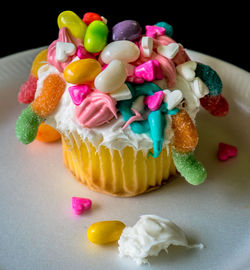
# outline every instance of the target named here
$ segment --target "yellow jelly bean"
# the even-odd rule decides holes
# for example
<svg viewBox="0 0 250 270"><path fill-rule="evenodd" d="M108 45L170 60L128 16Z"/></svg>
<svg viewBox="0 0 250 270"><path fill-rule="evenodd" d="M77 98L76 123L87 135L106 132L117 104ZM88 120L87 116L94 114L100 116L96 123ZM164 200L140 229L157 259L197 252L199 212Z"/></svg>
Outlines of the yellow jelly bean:
<svg viewBox="0 0 250 270"><path fill-rule="evenodd" d="M46 64L47 60L47 49L43 50L39 53L37 55L33 61L31 69L31 71L30 71L32 75L36 78L38 78L38 77L37 73L39 68L43 65Z"/></svg>
<svg viewBox="0 0 250 270"><path fill-rule="evenodd" d="M78 60L73 62L68 65L67 66L64 71L64 77L67 82L74 84L82 84L87 83L93 81L98 74L102 71L102 68L100 64L97 60L89 58L84 59Z"/></svg>
<svg viewBox="0 0 250 270"><path fill-rule="evenodd" d="M80 18L80 17L73 12L68 10L66 11L64 11L59 14L57 21L59 29L60 29L63 27L67 27L71 34L76 38L78 38L82 40L83 41L85 34L87 26L86 25Z"/></svg>
<svg viewBox="0 0 250 270"><path fill-rule="evenodd" d="M95 244L107 244L113 242L118 241L124 228L125 228L125 224L120 221L115 220L113 221L103 221L92 224L88 229L87 234L88 240Z"/></svg>

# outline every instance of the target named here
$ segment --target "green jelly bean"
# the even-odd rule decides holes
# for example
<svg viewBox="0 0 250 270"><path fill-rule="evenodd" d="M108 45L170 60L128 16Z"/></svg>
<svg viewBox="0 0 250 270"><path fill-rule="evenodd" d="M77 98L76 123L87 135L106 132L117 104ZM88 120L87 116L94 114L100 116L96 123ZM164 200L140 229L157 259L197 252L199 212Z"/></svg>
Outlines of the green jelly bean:
<svg viewBox="0 0 250 270"><path fill-rule="evenodd" d="M196 160L196 159L193 152L187 153L182 153L178 152L173 149L172 152L175 165L180 174L184 177L186 181L193 185L198 185L202 183L203 183L207 176L207 174L206 170L200 162Z"/></svg>
<svg viewBox="0 0 250 270"><path fill-rule="evenodd" d="M28 144L32 142L36 137L38 130L38 128L41 123L44 119L34 113L30 105L28 107L23 110L16 123L16 136L19 141L24 144Z"/></svg>
<svg viewBox="0 0 250 270"><path fill-rule="evenodd" d="M155 24L156 26L165 28L165 35L169 36L170 37L174 36L173 35L173 27L169 24L165 22L159 22Z"/></svg>
<svg viewBox="0 0 250 270"><path fill-rule="evenodd" d="M86 33L84 39L84 46L87 51L92 53L96 53L101 51L105 46L107 42L108 32L108 28L106 24L102 21L96 20L92 22L91 22L87 28Z"/></svg>
<svg viewBox="0 0 250 270"><path fill-rule="evenodd" d="M217 74L215 70L213 70L210 66L199 63L197 63L197 66L195 72L196 76L200 78L205 84L208 87L210 96L215 96L219 95L222 91L222 86L223 88L222 82L218 74Z"/></svg>

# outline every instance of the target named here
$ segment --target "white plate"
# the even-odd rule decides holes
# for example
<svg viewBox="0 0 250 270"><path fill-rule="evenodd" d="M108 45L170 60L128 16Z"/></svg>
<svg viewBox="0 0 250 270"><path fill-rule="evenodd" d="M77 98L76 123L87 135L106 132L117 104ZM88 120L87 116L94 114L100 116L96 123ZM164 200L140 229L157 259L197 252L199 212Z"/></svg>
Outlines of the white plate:
<svg viewBox="0 0 250 270"><path fill-rule="evenodd" d="M189 185L180 177L156 191L133 198L115 198L93 192L82 186L65 168L63 164L60 143L47 144L35 142L27 146L20 144L15 138L15 122L23 107L16 99L20 84L26 80L33 58L41 48L16 54L0 60L0 216L0 270L43 269L72 269L76 270L89 269L139 269L132 260L119 258L116 244L105 246L95 246L86 239L87 228L96 221L117 219L122 221L127 225L134 225L142 214L154 214L169 218L185 231L191 243L203 243L207 247L202 250L179 247L170 247L168 255L164 252L150 260L151 264L144 269L179 269L183 270L206 269L220 270L241 269L249 269L250 261L250 168L250 82L249 73L232 65L199 53L189 51L191 58L212 66L220 75L224 84L224 93L230 104L230 113L224 118L214 118L202 109L197 118L200 140L196 155L205 165L209 176L205 183L196 187ZM71 196L79 196L91 198L93 202L93 209L82 216L73 216L71 209ZM217 146L220 141L238 146L239 152L238 156L225 162L218 161L216 157Z"/></svg>

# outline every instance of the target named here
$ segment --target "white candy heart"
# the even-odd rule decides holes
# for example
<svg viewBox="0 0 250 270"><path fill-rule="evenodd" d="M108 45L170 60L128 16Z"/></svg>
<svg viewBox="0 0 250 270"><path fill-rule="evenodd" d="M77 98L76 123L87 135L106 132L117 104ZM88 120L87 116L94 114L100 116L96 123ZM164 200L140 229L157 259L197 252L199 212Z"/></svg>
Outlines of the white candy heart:
<svg viewBox="0 0 250 270"><path fill-rule="evenodd" d="M180 75L186 79L188 81L192 81L195 77L195 70L197 66L197 63L193 61L190 61L186 62L177 66L176 69L179 75Z"/></svg>
<svg viewBox="0 0 250 270"><path fill-rule="evenodd" d="M203 97L209 93L209 89L207 87L199 77L196 77L193 81L191 87L192 85L192 88L194 92L194 93L199 99Z"/></svg>
<svg viewBox="0 0 250 270"><path fill-rule="evenodd" d="M141 95L143 96L139 96L133 103L131 109L133 109L141 113L143 113L145 104L144 105L144 100L145 96Z"/></svg>
<svg viewBox="0 0 250 270"><path fill-rule="evenodd" d="M152 53L153 49L153 39L151 37L145 36L143 38L142 36L141 43L143 56L148 57L150 57Z"/></svg>
<svg viewBox="0 0 250 270"><path fill-rule="evenodd" d="M173 59L178 52L179 50L179 45L176 43L171 43L166 46L167 45L161 45L157 47L157 52L161 55L167 58L172 59Z"/></svg>
<svg viewBox="0 0 250 270"><path fill-rule="evenodd" d="M76 47L73 43L63 42L58 41L56 44L56 55L55 57L57 61L63 62L67 61L68 57L74 55L76 51Z"/></svg>
<svg viewBox="0 0 250 270"><path fill-rule="evenodd" d="M174 108L182 101L183 97L183 95L181 91L179 90L169 91L171 90L163 90L164 94L165 94L164 101L165 102L168 104L168 110L172 110Z"/></svg>
<svg viewBox="0 0 250 270"><path fill-rule="evenodd" d="M111 93L110 96L117 100L117 101L131 99L132 97L132 95L127 85L125 84L124 83L121 87L114 92Z"/></svg>

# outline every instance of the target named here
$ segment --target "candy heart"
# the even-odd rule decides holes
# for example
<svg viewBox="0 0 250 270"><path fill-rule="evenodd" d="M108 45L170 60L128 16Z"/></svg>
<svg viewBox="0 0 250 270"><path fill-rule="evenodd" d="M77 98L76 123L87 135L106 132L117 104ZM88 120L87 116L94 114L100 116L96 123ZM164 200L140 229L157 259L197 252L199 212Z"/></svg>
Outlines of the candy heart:
<svg viewBox="0 0 250 270"><path fill-rule="evenodd" d="M155 111L159 109L164 98L164 94L163 91L159 91L155 93L153 94L155 95L147 96L145 97L144 102L148 107L151 111Z"/></svg>
<svg viewBox="0 0 250 270"><path fill-rule="evenodd" d="M209 90L208 88L202 81L199 77L196 77L193 81L191 86L192 86L193 91L197 98L199 98L199 99L204 97L205 95L209 94Z"/></svg>
<svg viewBox="0 0 250 270"><path fill-rule="evenodd" d="M109 95L117 101L131 99L132 97L132 95L127 85L125 84L124 84L114 92L113 92Z"/></svg>
<svg viewBox="0 0 250 270"><path fill-rule="evenodd" d="M146 36L150 37L155 38L158 36L164 35L165 33L165 28L154 25L154 26L147 25L145 28L146 28Z"/></svg>
<svg viewBox="0 0 250 270"><path fill-rule="evenodd" d="M78 215L82 214L85 211L90 209L92 204L91 200L87 198L73 197L72 198L72 208L75 214Z"/></svg>
<svg viewBox="0 0 250 270"><path fill-rule="evenodd" d="M167 58L172 59L173 59L178 52L179 50L179 45L176 43L171 43L166 46L162 45L161 45L157 47L157 52L161 55Z"/></svg>
<svg viewBox="0 0 250 270"><path fill-rule="evenodd" d="M164 96L165 94L164 100L168 105L168 110L172 110L174 108L182 101L183 97L183 95L181 91L179 90L169 91L171 90L163 90Z"/></svg>
<svg viewBox="0 0 250 270"><path fill-rule="evenodd" d="M156 60L150 60L136 67L134 71L134 75L137 77L142 78L147 81L159 80L163 79L163 75L159 62Z"/></svg>
<svg viewBox="0 0 250 270"><path fill-rule="evenodd" d="M219 160L224 161L228 160L228 159L237 155L238 151L237 147L227 144L220 142L218 147L218 151L217 155Z"/></svg>
<svg viewBox="0 0 250 270"><path fill-rule="evenodd" d="M71 56L75 54L76 50L76 48L74 44L73 43L63 42L58 41L56 44L56 57L55 55L56 60L60 61L61 62L66 62L68 58L68 56Z"/></svg>
<svg viewBox="0 0 250 270"><path fill-rule="evenodd" d="M75 85L68 88L70 95L74 104L78 106L79 105L82 103L83 99L87 96L90 91L90 89L88 85L84 85L85 84L81 85Z"/></svg>
<svg viewBox="0 0 250 270"><path fill-rule="evenodd" d="M197 66L197 63L193 61L188 61L184 63L177 66L176 69L179 74L186 79L186 80L191 81L195 78L195 70Z"/></svg>
<svg viewBox="0 0 250 270"><path fill-rule="evenodd" d="M148 57L150 57L152 53L153 49L153 39L150 37L144 36L143 38L142 36L141 42L142 52L143 56Z"/></svg>

